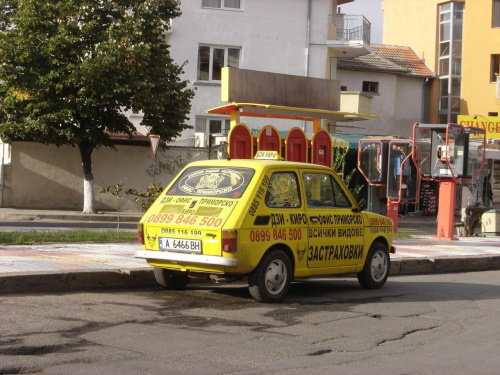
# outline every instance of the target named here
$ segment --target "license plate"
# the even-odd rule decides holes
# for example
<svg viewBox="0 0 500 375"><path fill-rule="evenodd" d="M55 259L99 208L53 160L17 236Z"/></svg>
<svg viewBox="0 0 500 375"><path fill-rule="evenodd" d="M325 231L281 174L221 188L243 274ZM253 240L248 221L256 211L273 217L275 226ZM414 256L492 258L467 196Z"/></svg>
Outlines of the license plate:
<svg viewBox="0 0 500 375"><path fill-rule="evenodd" d="M172 238L160 237L159 240L159 244L160 250L163 250L176 252L199 253L202 251L201 240L180 239L176 238Z"/></svg>

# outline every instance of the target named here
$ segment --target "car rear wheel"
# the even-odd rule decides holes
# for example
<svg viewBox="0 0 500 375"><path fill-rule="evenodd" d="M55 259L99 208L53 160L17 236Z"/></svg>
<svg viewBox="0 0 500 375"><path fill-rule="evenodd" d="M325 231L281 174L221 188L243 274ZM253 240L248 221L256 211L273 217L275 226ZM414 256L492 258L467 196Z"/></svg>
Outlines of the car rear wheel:
<svg viewBox="0 0 500 375"><path fill-rule="evenodd" d="M187 272L178 271L165 269L158 267L154 267L154 275L157 282L161 285L167 289L176 290L184 289L189 282L189 278Z"/></svg>
<svg viewBox="0 0 500 375"><path fill-rule="evenodd" d="M290 260L286 253L281 250L273 250L264 256L258 266L249 276L249 291L253 298L260 302L270 302L268 303L280 302L284 299L288 292L291 283L292 275L292 268Z"/></svg>
<svg viewBox="0 0 500 375"><path fill-rule="evenodd" d="M362 287L366 289L377 289L382 287L385 283L388 277L390 269L390 261L388 247L382 243L375 243L371 247L367 256L363 270L357 274L358 280Z"/></svg>

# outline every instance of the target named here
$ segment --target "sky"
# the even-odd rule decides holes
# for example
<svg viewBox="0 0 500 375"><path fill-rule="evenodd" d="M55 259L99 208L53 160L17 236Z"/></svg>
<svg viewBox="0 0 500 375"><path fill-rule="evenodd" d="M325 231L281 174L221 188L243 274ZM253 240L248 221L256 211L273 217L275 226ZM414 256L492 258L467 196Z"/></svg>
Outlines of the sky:
<svg viewBox="0 0 500 375"><path fill-rule="evenodd" d="M378 44L382 44L383 28L383 12L381 9L381 4L383 0L355 0L353 2L341 5L341 13L352 15L363 15L371 24L371 43Z"/></svg>

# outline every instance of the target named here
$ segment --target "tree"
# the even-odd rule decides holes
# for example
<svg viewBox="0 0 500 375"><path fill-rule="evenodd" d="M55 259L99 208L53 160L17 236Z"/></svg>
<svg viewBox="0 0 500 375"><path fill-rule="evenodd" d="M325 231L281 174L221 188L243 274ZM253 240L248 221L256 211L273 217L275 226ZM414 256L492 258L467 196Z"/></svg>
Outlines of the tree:
<svg viewBox="0 0 500 375"><path fill-rule="evenodd" d="M124 114L125 110L143 111L142 125L168 142L190 126L185 124L194 92L180 78L184 67L174 63L169 53L169 46L161 40L161 34L168 29L170 19L180 16L178 0L0 0L0 128L0 136L4 141L29 140L42 143L78 147L81 157L84 180L84 213L94 212L94 191L91 155L94 150L102 146L113 147L109 133L124 133L132 136L135 129Z"/></svg>

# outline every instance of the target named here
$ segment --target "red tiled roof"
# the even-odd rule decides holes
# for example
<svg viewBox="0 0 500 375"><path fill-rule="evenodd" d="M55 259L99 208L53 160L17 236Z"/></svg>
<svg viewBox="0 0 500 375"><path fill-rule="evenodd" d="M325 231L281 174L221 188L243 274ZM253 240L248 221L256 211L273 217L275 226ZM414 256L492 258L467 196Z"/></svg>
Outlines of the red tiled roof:
<svg viewBox="0 0 500 375"><path fill-rule="evenodd" d="M387 45L371 44L371 54L364 55L351 59L343 59L339 58L337 62L337 69L352 70L371 71L398 74L406 76L428 78L436 76L415 53L410 47L392 46Z"/></svg>
<svg viewBox="0 0 500 375"><path fill-rule="evenodd" d="M110 138L114 144L145 144L149 145L149 138L141 133L136 131L132 133L132 138L130 138L127 134L123 133L113 133L106 131L105 132L109 134Z"/></svg>

